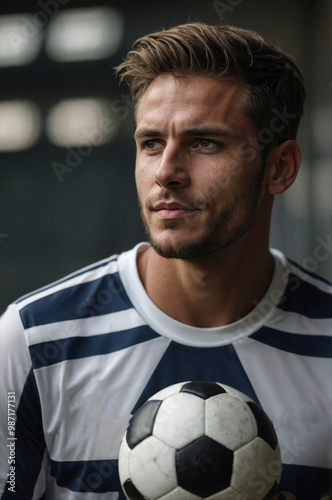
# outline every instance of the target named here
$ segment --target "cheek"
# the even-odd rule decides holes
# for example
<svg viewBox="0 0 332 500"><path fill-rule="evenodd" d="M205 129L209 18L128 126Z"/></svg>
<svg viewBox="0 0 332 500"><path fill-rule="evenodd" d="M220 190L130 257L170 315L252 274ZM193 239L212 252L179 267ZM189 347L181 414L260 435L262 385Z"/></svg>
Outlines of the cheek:
<svg viewBox="0 0 332 500"><path fill-rule="evenodd" d="M221 168L216 166L209 170L210 175L205 178L199 178L197 184L201 191L203 195L210 199L219 198L223 199L228 198L233 190L235 185L239 183L239 174L237 169L235 169L233 164L229 164Z"/></svg>
<svg viewBox="0 0 332 500"><path fill-rule="evenodd" d="M256 188L259 170L261 169L261 164L247 162L242 158L231 157L221 165L216 164L210 171L209 179L201 180L201 186L206 186L204 190L208 196L212 196L213 197L219 195L224 199L230 199L233 195L238 198L247 197Z"/></svg>
<svg viewBox="0 0 332 500"><path fill-rule="evenodd" d="M151 188L151 187L154 183L153 175L149 171L149 169L143 168L140 167L139 164L136 164L135 175L136 188L140 199L145 198Z"/></svg>

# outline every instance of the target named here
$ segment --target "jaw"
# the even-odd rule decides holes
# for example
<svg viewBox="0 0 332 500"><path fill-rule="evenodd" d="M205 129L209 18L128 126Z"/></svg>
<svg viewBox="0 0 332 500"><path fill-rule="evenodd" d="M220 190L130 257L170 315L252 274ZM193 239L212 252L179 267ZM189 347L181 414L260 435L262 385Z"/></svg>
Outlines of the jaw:
<svg viewBox="0 0 332 500"><path fill-rule="evenodd" d="M152 248L160 255L167 258L184 258L185 260L189 249L197 246L197 242L201 240L204 235L203 227L205 226L203 222L199 222L195 224L190 224L188 220L189 216L184 219L172 219L160 221L156 223L148 223L143 220L145 225L145 230Z"/></svg>
<svg viewBox="0 0 332 500"><path fill-rule="evenodd" d="M231 245L232 241L239 238L242 234L234 233L228 229L228 215L223 219L214 224L209 223L207 217L201 217L201 220L191 224L186 221L180 220L168 220L158 225L150 224L145 224L148 237L152 248L161 256L167 258L172 258L190 261L196 261L205 259L212 256L215 256Z"/></svg>
<svg viewBox="0 0 332 500"><path fill-rule="evenodd" d="M245 204L241 207L239 201L233 206L213 214L212 209L200 211L187 218L164 220L159 220L148 214L148 219L142 211L142 217L150 244L157 254L163 257L194 261L214 260L234 253L243 256L243 250L248 251L250 247L257 252L261 244L268 247L269 224L269 215L271 208L266 200L262 203Z"/></svg>

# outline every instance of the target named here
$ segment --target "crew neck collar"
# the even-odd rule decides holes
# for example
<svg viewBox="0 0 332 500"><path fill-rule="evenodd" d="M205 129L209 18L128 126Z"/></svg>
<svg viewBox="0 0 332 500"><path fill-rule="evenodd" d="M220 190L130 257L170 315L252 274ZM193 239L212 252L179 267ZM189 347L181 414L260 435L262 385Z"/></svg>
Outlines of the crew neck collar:
<svg viewBox="0 0 332 500"><path fill-rule="evenodd" d="M133 249L123 253L119 256L119 274L126 292L135 309L150 327L162 336L179 343L196 347L213 347L227 345L247 337L256 331L270 319L285 290L287 279L286 259L282 253L274 249L270 250L275 260L274 274L270 285L265 295L250 313L239 320L225 326L209 328L198 328L180 322L167 315L154 304L147 294L140 280L137 268L137 254L147 249L148 243L138 243Z"/></svg>

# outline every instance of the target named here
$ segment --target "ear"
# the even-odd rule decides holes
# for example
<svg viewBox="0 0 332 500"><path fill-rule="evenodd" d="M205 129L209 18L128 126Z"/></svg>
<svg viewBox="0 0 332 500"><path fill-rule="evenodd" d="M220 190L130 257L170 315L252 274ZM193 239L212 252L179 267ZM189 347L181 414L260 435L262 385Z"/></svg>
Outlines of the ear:
<svg viewBox="0 0 332 500"><path fill-rule="evenodd" d="M271 150L267 157L266 162L265 174L266 188L269 193L273 195L279 194L287 190L294 182L297 176L301 161L301 155L300 150L297 144L294 140L288 140Z"/></svg>

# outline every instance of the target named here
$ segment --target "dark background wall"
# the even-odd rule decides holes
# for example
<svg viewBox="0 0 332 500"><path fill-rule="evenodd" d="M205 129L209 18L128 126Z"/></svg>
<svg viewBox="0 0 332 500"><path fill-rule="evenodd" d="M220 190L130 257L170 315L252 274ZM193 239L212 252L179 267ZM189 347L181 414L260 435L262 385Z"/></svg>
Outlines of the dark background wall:
<svg viewBox="0 0 332 500"><path fill-rule="evenodd" d="M1 0L0 16L31 14L43 39L38 56L30 63L23 66L0 67L0 103L20 99L33 101L40 111L42 127L40 134L34 145L21 151L0 151L0 312L15 298L94 261L127 249L144 238L137 208L134 180L134 160L135 156L127 88L120 87L114 76L113 66L119 64L134 40L143 34L188 21L202 21L215 24L223 22L259 31L294 57L303 72L308 91L306 110L299 138L303 156L302 171L296 184L276 201L271 240L271 245L278 247L309 269L332 279L332 234L331 223L332 203L331 150L332 146L331 91L331 2L327 0L310 1L290 0L231 0L217 1L183 0L123 1L43 0L35 1ZM120 46L113 56L93 61L57 62L48 57L45 46L50 26L60 12L99 5L115 7L123 17L124 28ZM47 133L46 125L51 108L63 99L76 97L106 98L118 130L114 138L105 144L78 150L54 145ZM60 176L54 168L55 162L70 168Z"/></svg>

